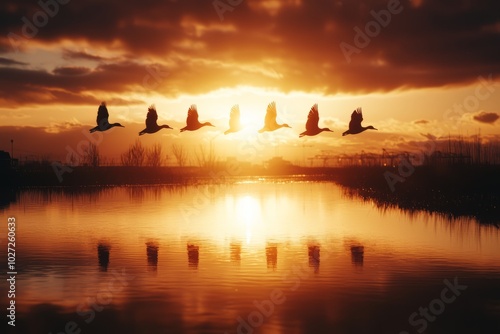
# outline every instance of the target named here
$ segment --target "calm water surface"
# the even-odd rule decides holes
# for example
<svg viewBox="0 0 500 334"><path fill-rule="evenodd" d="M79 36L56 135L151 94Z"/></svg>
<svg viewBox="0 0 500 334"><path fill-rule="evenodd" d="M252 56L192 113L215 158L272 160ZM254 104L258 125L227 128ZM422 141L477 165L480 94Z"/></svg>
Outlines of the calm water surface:
<svg viewBox="0 0 500 334"><path fill-rule="evenodd" d="M451 220L420 212L406 213L396 209L379 209L374 204L345 196L341 188L331 183L246 181L227 185L94 188L71 192L58 190L24 191L17 196L17 200L0 210L3 217L1 257L6 262L6 217L15 216L17 223L16 327L6 326L5 315L1 326L11 333L283 333L500 333L500 233L497 228L478 225L473 219ZM7 284L2 279L2 308L7 306Z"/></svg>

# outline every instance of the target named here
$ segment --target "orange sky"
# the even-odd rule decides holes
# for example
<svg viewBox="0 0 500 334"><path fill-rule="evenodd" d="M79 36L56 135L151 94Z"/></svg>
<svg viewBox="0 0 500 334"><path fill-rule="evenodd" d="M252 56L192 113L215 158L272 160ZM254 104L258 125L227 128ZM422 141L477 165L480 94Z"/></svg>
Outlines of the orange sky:
<svg viewBox="0 0 500 334"><path fill-rule="evenodd" d="M58 2L49 0L45 9L34 1L8 1L0 6L0 150L11 150L10 140L15 139L15 157L37 157L44 155L54 160L64 160L66 153L88 139L83 132L94 126L98 104L107 101L111 122L121 122L126 128L106 132L98 148L107 161L118 161L121 153L138 138L137 132L143 129L148 105L155 103L161 124L168 124L175 129L139 137L145 146L160 142L167 154L172 143L180 143L192 152L201 144L214 143L218 157L233 156L244 159L244 145L253 145L262 160L276 154L295 162L327 150L340 154L370 151L417 149L419 143L455 135L473 135L480 132L484 141L498 141L498 123L500 52L500 4L493 1L461 1L446 5L440 1L358 1L244 0L233 6L224 1L142 1L138 4L113 1ZM262 126L267 103L277 102L278 122L289 123L293 129L281 129L265 137L255 132ZM335 132L299 139L298 134L304 130L308 112L314 102L319 104L320 127L329 127ZM353 136L340 136L347 128L351 112L358 106L364 107L364 125L373 125L380 130ZM201 121L211 121L216 128L204 128L195 133L179 133L191 104L197 104ZM246 128L241 133L225 136L230 107L238 103Z"/></svg>

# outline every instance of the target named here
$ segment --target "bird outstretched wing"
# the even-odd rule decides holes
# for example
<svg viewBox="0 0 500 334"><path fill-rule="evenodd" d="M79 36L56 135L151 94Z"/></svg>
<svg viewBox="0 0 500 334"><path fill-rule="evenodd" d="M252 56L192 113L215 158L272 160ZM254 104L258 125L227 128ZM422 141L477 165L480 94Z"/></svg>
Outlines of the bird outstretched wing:
<svg viewBox="0 0 500 334"><path fill-rule="evenodd" d="M314 104L310 110L308 116L308 118L306 124L306 130L310 131L318 128L319 116L318 108L318 104Z"/></svg>
<svg viewBox="0 0 500 334"><path fill-rule="evenodd" d="M268 126L274 124L276 124L277 111L276 110L276 103L273 101L268 105L265 118L265 125Z"/></svg>
<svg viewBox="0 0 500 334"><path fill-rule="evenodd" d="M148 109L148 111L145 123L147 128L154 127L157 125L157 121L158 117L157 112L154 105L151 105Z"/></svg>
<svg viewBox="0 0 500 334"><path fill-rule="evenodd" d="M351 120L357 120L355 121L361 123L363 120L362 112L362 108L360 107L359 107L355 110L354 110L352 115L351 116Z"/></svg>
<svg viewBox="0 0 500 334"><path fill-rule="evenodd" d="M239 105L235 105L231 108L229 122L229 127L232 129L238 129L240 126L240 114Z"/></svg>
<svg viewBox="0 0 500 334"><path fill-rule="evenodd" d="M186 122L187 127L189 127L195 125L199 123L198 118L198 114L196 104L195 106L194 104L190 106L187 117Z"/></svg>
<svg viewBox="0 0 500 334"><path fill-rule="evenodd" d="M349 129L353 130L358 129L361 127L361 123L363 120L362 112L362 108L358 107L351 115L351 120L349 124Z"/></svg>
<svg viewBox="0 0 500 334"><path fill-rule="evenodd" d="M99 106L97 115L96 122L99 127L104 127L109 124L108 117L109 119L109 114L105 103L104 102Z"/></svg>

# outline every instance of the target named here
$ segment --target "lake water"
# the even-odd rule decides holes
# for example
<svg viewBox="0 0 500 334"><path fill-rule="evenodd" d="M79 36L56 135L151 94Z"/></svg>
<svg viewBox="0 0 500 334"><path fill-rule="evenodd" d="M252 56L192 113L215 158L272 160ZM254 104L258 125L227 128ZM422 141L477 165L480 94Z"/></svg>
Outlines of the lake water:
<svg viewBox="0 0 500 334"><path fill-rule="evenodd" d="M444 217L421 212L404 212L397 209L380 209L374 203L347 196L339 186L326 182L302 182L281 180L253 180L221 185L89 188L77 191L49 190L32 190L18 193L14 201L2 208L1 249L2 269L7 267L7 217L16 217L16 327L7 325L8 318L2 315L2 327L9 333L268 333L272 334L337 333L500 333L500 232L496 227L478 225L474 220L466 218L451 221ZM2 309L7 307L9 286L4 278L0 284Z"/></svg>

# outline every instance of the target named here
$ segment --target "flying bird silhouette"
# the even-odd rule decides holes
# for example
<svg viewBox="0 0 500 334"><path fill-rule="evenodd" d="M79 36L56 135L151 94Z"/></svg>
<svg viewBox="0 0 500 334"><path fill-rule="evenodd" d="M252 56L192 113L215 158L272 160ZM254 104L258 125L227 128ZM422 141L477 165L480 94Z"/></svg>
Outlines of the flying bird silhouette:
<svg viewBox="0 0 500 334"><path fill-rule="evenodd" d="M96 131L104 131L108 130L113 127L125 127L118 123L114 123L110 124L108 120L109 116L109 114L105 102L102 102L99 107L97 116L96 120L97 126L89 130L90 134Z"/></svg>
<svg viewBox="0 0 500 334"><path fill-rule="evenodd" d="M145 129L139 132L139 136L147 133L151 134L155 133L164 128L167 129L172 129L171 127L167 125L163 125L159 126L157 122L158 117L156 109L154 105L151 105L148 109L148 111L147 116L145 121L146 127Z"/></svg>
<svg viewBox="0 0 500 334"><path fill-rule="evenodd" d="M224 132L225 135L229 133L237 132L241 130L242 128L240 121L240 112L239 107L238 105L234 105L231 109L230 113L229 124L229 129Z"/></svg>
<svg viewBox="0 0 500 334"><path fill-rule="evenodd" d="M278 124L276 121L277 114L275 101L274 103L274 101L268 105L264 122L264 127L258 131L261 133L267 131L273 131L283 127L292 128L287 124Z"/></svg>
<svg viewBox="0 0 500 334"><path fill-rule="evenodd" d="M319 119L318 104L314 104L310 110L309 112L307 121L305 127L306 125L306 131L303 132L299 134L299 137L308 136L314 136L324 131L333 132L333 131L328 128L319 128L318 123L319 123Z"/></svg>
<svg viewBox="0 0 500 334"><path fill-rule="evenodd" d="M210 123L211 122L200 123L198 120L198 114L196 105L192 104L189 109L186 121L186 126L180 129L180 132L187 131L194 131L199 129L204 126L215 126Z"/></svg>
<svg viewBox="0 0 500 334"><path fill-rule="evenodd" d="M370 125L370 126L365 127L361 126L361 122L363 121L362 110L363 109L358 107L351 115L351 120L349 123L349 129L342 134L344 136L350 134L355 135L353 134L358 134L364 131L370 129L377 130L379 130Z"/></svg>

